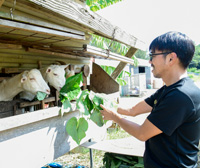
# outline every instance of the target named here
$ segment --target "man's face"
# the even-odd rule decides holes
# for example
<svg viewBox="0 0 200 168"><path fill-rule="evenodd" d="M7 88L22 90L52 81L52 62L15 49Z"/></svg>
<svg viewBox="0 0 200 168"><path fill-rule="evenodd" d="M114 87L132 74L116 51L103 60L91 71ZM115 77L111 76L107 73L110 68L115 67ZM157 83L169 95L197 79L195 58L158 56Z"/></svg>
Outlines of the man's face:
<svg viewBox="0 0 200 168"><path fill-rule="evenodd" d="M167 69L165 68L167 68L166 63L166 57L164 57L170 53L166 52L163 52L158 50L154 50L156 51L150 54L150 58L149 63L150 63L152 68L152 72L155 78L162 78L162 77L166 72Z"/></svg>

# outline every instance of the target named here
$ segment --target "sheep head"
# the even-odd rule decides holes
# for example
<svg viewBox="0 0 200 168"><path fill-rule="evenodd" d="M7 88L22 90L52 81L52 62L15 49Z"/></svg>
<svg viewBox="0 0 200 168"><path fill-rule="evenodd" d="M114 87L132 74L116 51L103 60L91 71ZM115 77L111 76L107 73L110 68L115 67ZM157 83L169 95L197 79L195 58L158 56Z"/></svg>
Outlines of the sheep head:
<svg viewBox="0 0 200 168"><path fill-rule="evenodd" d="M50 84L49 85L53 86L56 90L60 91L60 90L65 84L66 79L65 76L65 70L68 68L69 64L65 65L51 65L46 69L46 73L45 77L46 81Z"/></svg>
<svg viewBox="0 0 200 168"><path fill-rule="evenodd" d="M38 91L43 92L47 94L50 94L50 89L46 82L44 80L39 70L35 69L33 69L29 71L24 71L22 75L21 82L22 86L24 90L32 93L36 95Z"/></svg>

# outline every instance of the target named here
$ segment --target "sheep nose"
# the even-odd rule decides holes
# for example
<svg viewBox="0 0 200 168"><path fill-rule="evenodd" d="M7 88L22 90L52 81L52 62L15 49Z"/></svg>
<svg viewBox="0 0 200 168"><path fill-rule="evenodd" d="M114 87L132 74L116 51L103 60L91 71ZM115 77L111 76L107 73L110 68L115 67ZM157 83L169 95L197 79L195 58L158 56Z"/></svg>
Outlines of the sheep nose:
<svg viewBox="0 0 200 168"><path fill-rule="evenodd" d="M46 93L49 94L50 94L50 90L48 89L46 89Z"/></svg>

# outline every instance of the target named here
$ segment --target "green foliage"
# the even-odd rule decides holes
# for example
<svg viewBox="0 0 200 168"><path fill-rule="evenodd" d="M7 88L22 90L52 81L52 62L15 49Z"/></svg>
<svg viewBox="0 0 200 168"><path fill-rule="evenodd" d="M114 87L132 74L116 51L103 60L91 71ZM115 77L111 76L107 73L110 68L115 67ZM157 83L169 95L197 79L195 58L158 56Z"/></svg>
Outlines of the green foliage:
<svg viewBox="0 0 200 168"><path fill-rule="evenodd" d="M86 4L90 7L90 10L94 11L94 12L104 8L112 4L122 1L123 0L86 0Z"/></svg>
<svg viewBox="0 0 200 168"><path fill-rule="evenodd" d="M126 71L122 71L119 75L117 79L117 81L119 84L119 85L123 86L127 84L128 83L124 80L122 79L126 76L130 76L130 73ZM112 74L115 69L115 67L109 66L105 66L101 65L102 69L110 75Z"/></svg>
<svg viewBox="0 0 200 168"><path fill-rule="evenodd" d="M85 131L86 132L88 128L88 122L84 119L86 118L79 118L78 121L76 117L72 117L67 123L66 128L67 133L72 137L74 141L76 141L77 144L80 144L80 142L86 135Z"/></svg>
<svg viewBox="0 0 200 168"><path fill-rule="evenodd" d="M58 112L62 115L65 112L69 112L72 108L70 100L76 100L76 108L79 110L82 117L78 119L75 117L71 118L67 123L66 128L67 133L70 135L77 144L80 144L81 140L86 136L86 132L88 128L88 124L87 120L89 119L91 120L99 126L103 126L106 121L104 121L100 112L101 109L100 104L107 105L105 106L110 107L112 108L116 106L111 101L107 100L105 95L95 93L91 91L90 93L88 90L81 90L80 85L83 80L82 76L82 72L66 79L66 83L60 91L60 98L63 105L63 111L61 110Z"/></svg>
<svg viewBox="0 0 200 168"><path fill-rule="evenodd" d="M146 59L144 60L149 60L149 56L147 55L147 51L137 50L135 54L135 57L137 58Z"/></svg>
<svg viewBox="0 0 200 168"><path fill-rule="evenodd" d="M198 69L200 69L200 44L196 46L195 47L195 53L193 58L189 66L190 68L195 67Z"/></svg>
<svg viewBox="0 0 200 168"><path fill-rule="evenodd" d="M103 49L108 50L111 52L119 54L124 56L126 54L130 47L128 47L125 45L115 41L113 41L109 39L96 35L92 34L92 39L91 37L90 45Z"/></svg>
<svg viewBox="0 0 200 168"><path fill-rule="evenodd" d="M143 159L142 157L131 156L118 154L113 153L109 153L107 151L104 155L103 161L105 168L144 168Z"/></svg>
<svg viewBox="0 0 200 168"><path fill-rule="evenodd" d="M36 99L40 101L44 99L45 98L47 94L43 92L37 92Z"/></svg>

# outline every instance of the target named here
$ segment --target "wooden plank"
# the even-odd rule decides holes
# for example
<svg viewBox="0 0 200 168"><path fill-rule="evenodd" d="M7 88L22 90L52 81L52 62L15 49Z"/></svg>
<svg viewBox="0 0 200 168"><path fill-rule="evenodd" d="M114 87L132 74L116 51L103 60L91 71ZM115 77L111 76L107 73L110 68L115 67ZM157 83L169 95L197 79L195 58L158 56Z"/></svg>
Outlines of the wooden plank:
<svg viewBox="0 0 200 168"><path fill-rule="evenodd" d="M34 101L32 102L21 102L19 106L21 107L19 108L22 108L35 105L41 104L41 102L42 101ZM44 103L48 103L56 100L55 97L51 97L44 99L42 102L43 104L42 103L43 106L44 107ZM42 110L43 109L45 108L42 108Z"/></svg>
<svg viewBox="0 0 200 168"><path fill-rule="evenodd" d="M136 48L145 49L144 44L143 42L136 38L134 36L127 33L118 27L114 25L113 25L107 20L96 13L91 11L87 8L73 1L69 1L51 0L45 1L31 0L27 1L23 0L18 0L17 2L16 9L20 9L18 8L21 7L20 10L29 10L25 12L31 13L31 15L37 16L44 19L44 18L48 20L49 18L52 22L56 23L60 24L64 22L68 21L69 25L79 25L80 29L84 29L94 33L117 41ZM58 19L60 19L59 23L57 23Z"/></svg>
<svg viewBox="0 0 200 168"><path fill-rule="evenodd" d="M28 49L27 51L29 52L42 53L50 55L58 56L64 58L69 58L78 59L82 59L84 58L79 56L67 54L55 52L42 50L29 48Z"/></svg>
<svg viewBox="0 0 200 168"><path fill-rule="evenodd" d="M22 45L10 44L0 43L0 49L22 49L23 48Z"/></svg>
<svg viewBox="0 0 200 168"><path fill-rule="evenodd" d="M7 74L12 73L20 73L21 71L17 68L2 68L2 72Z"/></svg>
<svg viewBox="0 0 200 168"><path fill-rule="evenodd" d="M94 91L94 92L101 93L109 94L117 92L119 92L119 84L112 78L98 65L94 63L93 62L93 67L91 76L90 77L90 89Z"/></svg>
<svg viewBox="0 0 200 168"><path fill-rule="evenodd" d="M39 25L44 27L49 28L66 32L73 34L79 35L81 36L85 36L85 33L82 31L77 30L69 28L65 26L60 25L50 22L47 21L43 19L33 16L29 13L25 13L20 11L16 9L13 16L14 20L23 21L21 22L28 23L34 25ZM11 5L7 6L2 6L0 16L3 18L10 18L10 8L13 6ZM7 5L7 2L6 3Z"/></svg>
<svg viewBox="0 0 200 168"><path fill-rule="evenodd" d="M84 36L76 35L70 33L54 30L53 29L45 28L38 26L30 25L23 23L21 23L13 21L2 19L0 19L0 27L11 28L15 29L19 29L32 32L37 33L45 34L50 35L61 37L64 37L68 39L72 38L75 39L80 39L84 40L85 38Z"/></svg>
<svg viewBox="0 0 200 168"><path fill-rule="evenodd" d="M116 68L111 75L111 76L113 79L117 79L117 78L126 65L128 63L120 62L118 66ZM131 47L127 53L126 52L126 57L130 58L134 55L137 50L136 48Z"/></svg>
<svg viewBox="0 0 200 168"><path fill-rule="evenodd" d="M55 107L51 108L14 116L0 119L0 147L1 151L0 156L1 160L0 165L1 168L39 168L61 156L78 146L74 140L67 134L66 129L66 125L70 118L75 117L79 117L80 113L76 111L65 113L62 117L57 114L61 108ZM101 134L104 129L103 127L98 127L95 123L88 119L88 129L86 133L86 137L81 141L81 144L87 141L96 135L95 133ZM12 163L10 160L12 157Z"/></svg>
<svg viewBox="0 0 200 168"><path fill-rule="evenodd" d="M80 146L82 146L88 148L99 150L107 152L115 153L125 155L136 156L143 157L144 152L145 148L145 143L136 139L137 138L131 137L126 138L120 139L108 140L97 142L86 142Z"/></svg>

